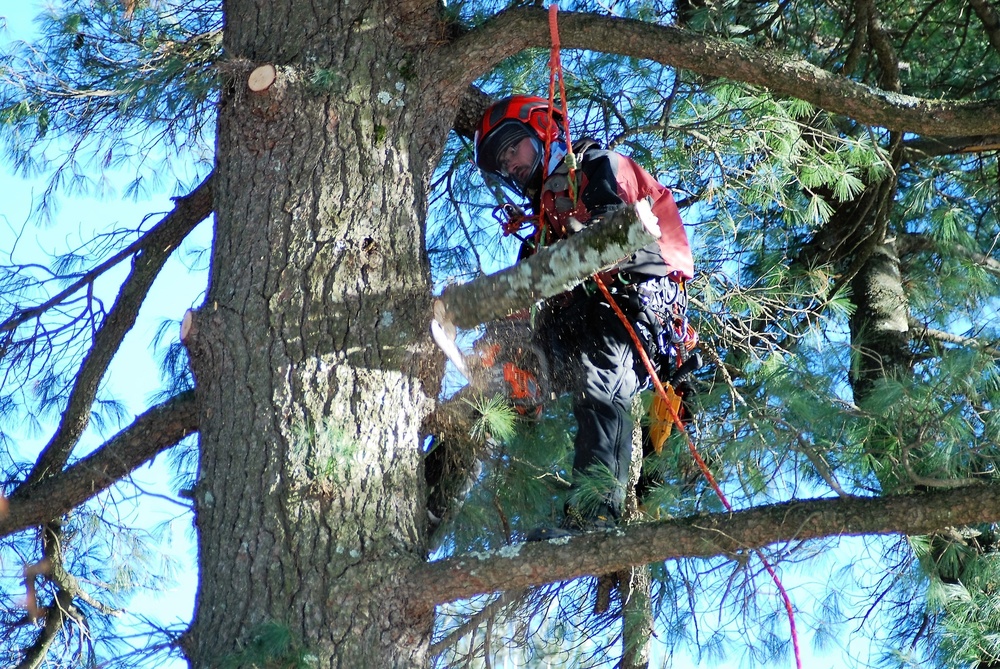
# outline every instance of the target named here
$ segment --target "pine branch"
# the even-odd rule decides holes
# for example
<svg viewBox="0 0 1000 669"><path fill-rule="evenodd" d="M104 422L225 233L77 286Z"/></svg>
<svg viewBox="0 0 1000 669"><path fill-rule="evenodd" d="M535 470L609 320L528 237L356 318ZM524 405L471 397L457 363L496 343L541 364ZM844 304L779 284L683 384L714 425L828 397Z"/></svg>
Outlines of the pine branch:
<svg viewBox="0 0 1000 669"><path fill-rule="evenodd" d="M0 518L0 538L62 516L71 509L96 495L197 429L199 414L194 391L186 391L140 415L134 422L92 453L64 470L50 475L32 483L24 482L9 496L7 513Z"/></svg>
<svg viewBox="0 0 1000 669"><path fill-rule="evenodd" d="M471 437L473 426L479 415L468 399L476 395L467 385L449 400L440 404L424 421L421 431L434 436L434 445L425 457L424 475L427 486L427 510L431 517L431 530L429 541L432 550L438 546L451 522L464 503L466 493L477 477L476 468L481 459L487 457L488 445Z"/></svg>
<svg viewBox="0 0 1000 669"><path fill-rule="evenodd" d="M1000 262L980 252L956 243L948 243L937 240L925 234L904 234L899 239L901 243L900 254L907 254L924 250L940 253L951 251L983 267L986 271L995 276L1000 276Z"/></svg>
<svg viewBox="0 0 1000 669"><path fill-rule="evenodd" d="M457 644L464 638L478 630L486 621L495 619L505 608L521 599L527 594L523 591L505 591L479 611L471 615L467 621L452 631L446 636L430 646L429 651L430 656L437 656L448 648Z"/></svg>
<svg viewBox="0 0 1000 669"><path fill-rule="evenodd" d="M1000 135L979 135L942 138L927 138L923 137L903 141L904 154L906 162L914 162L921 159L939 156L966 153L981 153L1000 150Z"/></svg>
<svg viewBox="0 0 1000 669"><path fill-rule="evenodd" d="M880 85L886 90L898 93L901 89L898 75L899 69L899 63L893 47L886 33L877 9L872 0L856 0L855 9L859 16L863 16L867 22L867 36L878 59L880 73L879 78Z"/></svg>
<svg viewBox="0 0 1000 669"><path fill-rule="evenodd" d="M23 660L13 669L39 669L43 664L51 647L70 614L69 612L74 610L72 596L67 592L59 590L52 605L46 608L44 625L34 644L23 651Z"/></svg>
<svg viewBox="0 0 1000 669"><path fill-rule="evenodd" d="M988 343L978 339L954 334L928 327L915 319L910 319L909 327L914 338L921 339L930 339L982 351L995 358L1000 358L1000 350L992 342Z"/></svg>
<svg viewBox="0 0 1000 669"><path fill-rule="evenodd" d="M946 527L1000 521L1000 485L978 485L926 493L877 497L798 500L731 513L720 513L624 527L612 532L594 532L569 539L511 546L492 552L458 556L420 566L411 573L414 596L411 605L418 609L494 591L515 589L625 569L630 566L681 558L704 558L735 554L776 543L839 536L857 536L871 534L926 534Z"/></svg>
<svg viewBox="0 0 1000 669"><path fill-rule="evenodd" d="M91 410L100 382L126 334L131 330L150 288L173 251L195 226L212 212L212 175L209 175L191 194L175 199L175 208L143 237L134 253L131 272L123 284L113 306L95 336L91 347L78 372L59 426L39 457L25 483L29 487L60 471L88 425Z"/></svg>
<svg viewBox="0 0 1000 669"><path fill-rule="evenodd" d="M45 621L41 631L33 644L22 653L24 659L17 665L17 669L35 669L42 666L54 641L65 624L71 620L81 620L82 614L74 605L72 600L82 592L75 579L65 570L61 546L62 533L61 526L57 523L47 523L43 529L43 558L40 562L25 568L25 579L28 596L27 606L30 618L36 620L40 618ZM40 577L48 578L55 586L56 592L53 603L43 609L37 605L35 579Z"/></svg>
<svg viewBox="0 0 1000 669"><path fill-rule="evenodd" d="M925 99L884 90L856 82L818 67L794 54L757 48L740 42L702 35L676 27L596 14L567 12L559 14L559 26L562 48L595 50L639 58L713 77L722 77L764 87L776 94L801 99L828 111L847 116L861 123L899 131L941 137L1000 133L1000 102ZM492 68L494 64L527 48L551 46L546 13L537 9L520 8L502 12L439 52L443 81L454 81L464 86Z"/></svg>

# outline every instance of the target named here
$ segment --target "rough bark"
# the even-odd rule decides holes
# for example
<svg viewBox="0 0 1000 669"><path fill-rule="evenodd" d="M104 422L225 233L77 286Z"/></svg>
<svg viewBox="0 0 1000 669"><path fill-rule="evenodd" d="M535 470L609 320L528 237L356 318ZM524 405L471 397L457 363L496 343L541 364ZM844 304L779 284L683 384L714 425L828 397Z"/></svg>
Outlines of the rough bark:
<svg viewBox="0 0 1000 669"><path fill-rule="evenodd" d="M651 596L652 576L649 565L638 565L618 572L615 577L621 610L621 640L622 654L618 669L648 669L650 656L654 621ZM632 413L634 421L632 440L633 447L628 490L623 518L630 522L641 522L643 515L640 504L638 485L641 477L644 454L643 443L643 404L637 396L632 402Z"/></svg>
<svg viewBox="0 0 1000 669"><path fill-rule="evenodd" d="M850 319L852 346L856 356L851 380L856 403L862 404L881 379L888 378L902 378L908 371L910 366L908 301L904 292L894 240L889 239L878 245L852 283L856 311Z"/></svg>
<svg viewBox="0 0 1000 669"><path fill-rule="evenodd" d="M624 571L619 578L619 597L622 604L623 629L622 634L622 659L619 665L620 669L647 669L649 665L654 618L652 614L651 591L652 576L648 566L637 566Z"/></svg>
<svg viewBox="0 0 1000 669"><path fill-rule="evenodd" d="M432 626L429 612L404 611L401 597L409 570L426 556L419 428L429 403L419 380L429 307L430 288L421 226L426 211L427 169L442 145L450 109L413 73L422 72L420 38L434 37L402 23L392 3L264 3L235 0L226 3L225 49L234 62L220 113L217 137L217 223L208 296L194 316L188 345L202 409L200 472L195 494L201 572L196 616L183 645L193 667L217 666L225 658L248 661L245 650L264 624L287 628L299 649L323 667L423 667ZM264 61L276 65L276 81L255 95L245 88L250 71Z"/></svg>

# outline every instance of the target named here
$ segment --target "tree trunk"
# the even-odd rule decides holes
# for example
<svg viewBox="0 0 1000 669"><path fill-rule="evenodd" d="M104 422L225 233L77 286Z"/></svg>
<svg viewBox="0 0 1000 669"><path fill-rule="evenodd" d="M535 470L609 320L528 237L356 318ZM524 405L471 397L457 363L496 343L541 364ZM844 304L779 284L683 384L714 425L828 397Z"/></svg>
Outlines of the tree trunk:
<svg viewBox="0 0 1000 669"><path fill-rule="evenodd" d="M877 245L851 284L857 309L850 320L852 347L856 355L851 380L856 402L861 405L880 379L887 378L903 378L909 373L910 359L909 350L908 301L904 292L894 240L888 239Z"/></svg>
<svg viewBox="0 0 1000 669"><path fill-rule="evenodd" d="M619 665L620 669L648 669L653 628L653 616L651 606L651 593L652 577L649 565L639 565L617 572L617 580L622 622L622 657ZM628 492L624 517L628 520L641 520L642 513L639 509L641 502L637 497L637 487L643 463L643 434L642 425L644 418L641 399L637 396L633 399L632 412L634 420L633 437L633 449Z"/></svg>
<svg viewBox="0 0 1000 669"><path fill-rule="evenodd" d="M411 60L390 15L394 8L375 3L302 3L228 0L224 48L230 57L217 135L216 227L209 290L186 338L204 414L200 424L201 462L195 497L201 573L194 623L184 645L192 667L214 667L227 660L237 666L283 666L300 659L321 667L424 667L432 624L431 612L406 610L406 571L425 559L426 546L419 426L430 405L420 381L416 342L426 341L430 290L423 236L426 166L435 159L415 149L441 145L440 108L422 110L403 69ZM250 90L247 77L262 64L274 64L274 82Z"/></svg>
<svg viewBox="0 0 1000 669"><path fill-rule="evenodd" d="M649 663L654 620L651 607L651 572L648 565L635 567L620 573L628 576L619 580L619 595L622 605L623 632L622 659L619 665L622 669L648 669Z"/></svg>

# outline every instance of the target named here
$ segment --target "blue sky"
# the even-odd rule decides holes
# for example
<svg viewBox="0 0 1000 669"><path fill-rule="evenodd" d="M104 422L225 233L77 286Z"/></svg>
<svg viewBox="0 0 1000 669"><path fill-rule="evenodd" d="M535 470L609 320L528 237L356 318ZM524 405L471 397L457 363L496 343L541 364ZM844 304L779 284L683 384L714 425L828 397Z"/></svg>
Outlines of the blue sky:
<svg viewBox="0 0 1000 669"><path fill-rule="evenodd" d="M14 175L6 163L0 165L0 191L4 196L0 212L0 250L6 263L14 250L13 261L48 263L49 254L63 252L87 237L89 232L114 227L137 227L150 212L169 211L173 205L165 192L141 201L119 198L60 198L54 225L40 225L31 215L34 201L44 188L44 176L30 181ZM169 475L165 456L158 457L153 464L134 473L133 484L155 496L141 496L137 502L130 501L135 489L125 488L112 494L120 500L117 509L123 522L166 531L160 549L179 565L174 586L155 593L140 594L133 602L134 609L153 620L167 624L191 619L196 581L196 560L190 514L181 515L185 509L169 501L173 497L168 484ZM162 319L180 320L186 308L194 305L203 286L190 278L178 253L169 263L165 276L155 284L136 326L126 339L105 380L113 395L127 403L126 423L149 406L151 394L159 388L159 373L149 344ZM5 30L0 35L0 43L31 38L33 17L41 8L41 3L4 3ZM22 457L31 459L51 432L16 435ZM105 293L105 304L110 304L126 267L98 283L97 291ZM84 449L93 447L111 435L91 433L85 438ZM6 561L0 565L2 577L9 578L21 568ZM196 234L202 244L207 243L207 226L203 225ZM166 669L187 666L177 662L159 665Z"/></svg>

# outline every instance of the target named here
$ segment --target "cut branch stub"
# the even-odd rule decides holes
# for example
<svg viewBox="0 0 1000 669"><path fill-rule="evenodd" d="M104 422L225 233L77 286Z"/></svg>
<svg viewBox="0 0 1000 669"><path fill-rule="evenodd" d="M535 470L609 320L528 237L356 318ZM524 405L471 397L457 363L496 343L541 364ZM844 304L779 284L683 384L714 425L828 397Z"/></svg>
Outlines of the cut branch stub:
<svg viewBox="0 0 1000 669"><path fill-rule="evenodd" d="M455 327L448 319L444 303L439 299L434 301L433 308L433 319L431 323L431 333L435 342L466 380L470 380L469 372L463 355L457 347L456 342L457 331Z"/></svg>
<svg viewBox="0 0 1000 669"><path fill-rule="evenodd" d="M194 311L189 308L185 313L180 328L180 341L186 346L195 334Z"/></svg>
<svg viewBox="0 0 1000 669"><path fill-rule="evenodd" d="M562 241L540 250L533 256L505 270L459 285L450 286L441 293L435 316L439 323L449 323L459 328L470 329L480 324L508 316L539 301L569 291L597 272L612 267L641 248L657 240L660 234L654 217L644 201L615 212L607 218Z"/></svg>
<svg viewBox="0 0 1000 669"><path fill-rule="evenodd" d="M250 74L248 80L248 87L251 91L259 93L265 91L271 87L276 80L277 72L274 66L270 64L265 64L254 69Z"/></svg>

